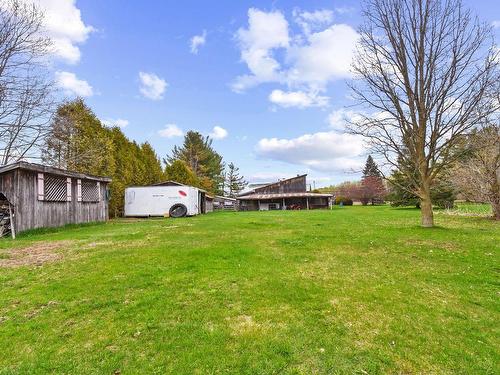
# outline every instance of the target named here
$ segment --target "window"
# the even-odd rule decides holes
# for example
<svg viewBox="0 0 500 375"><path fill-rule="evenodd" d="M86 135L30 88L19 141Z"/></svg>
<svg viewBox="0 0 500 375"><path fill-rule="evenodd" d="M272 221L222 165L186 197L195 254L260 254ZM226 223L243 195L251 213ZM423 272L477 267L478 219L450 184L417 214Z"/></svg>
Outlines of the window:
<svg viewBox="0 0 500 375"><path fill-rule="evenodd" d="M100 199L100 183L95 181L87 180L79 180L81 185L80 192L81 190L81 201L86 202L98 202Z"/></svg>
<svg viewBox="0 0 500 375"><path fill-rule="evenodd" d="M39 173L38 176L38 199L40 200L56 202L62 202L71 201L71 178L66 177L47 174Z"/></svg>

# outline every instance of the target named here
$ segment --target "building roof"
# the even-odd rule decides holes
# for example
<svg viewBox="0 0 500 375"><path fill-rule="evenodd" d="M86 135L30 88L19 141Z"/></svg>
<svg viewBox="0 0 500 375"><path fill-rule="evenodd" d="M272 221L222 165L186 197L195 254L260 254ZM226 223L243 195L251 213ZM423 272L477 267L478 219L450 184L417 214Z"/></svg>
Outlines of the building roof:
<svg viewBox="0 0 500 375"><path fill-rule="evenodd" d="M18 169L27 170L42 173L47 173L57 175L82 179L93 180L105 182L110 182L113 180L111 178L107 177L91 175L83 173L75 172L53 167L43 165L34 163L20 161L15 163L10 164L0 167L0 175L13 170Z"/></svg>
<svg viewBox="0 0 500 375"><path fill-rule="evenodd" d="M247 190L245 190L239 194L238 194L237 198L238 197L246 196L255 192L260 189L282 184L284 182L295 179L305 177L308 175L306 174L301 174L303 175L299 175L292 177L288 178L279 180L271 183L260 184L256 184L254 185L259 185Z"/></svg>
<svg viewBox="0 0 500 375"><path fill-rule="evenodd" d="M215 198L216 199L218 200L231 201L235 202L237 199L235 198L223 196L220 196L216 195Z"/></svg>
<svg viewBox="0 0 500 375"><path fill-rule="evenodd" d="M238 195L242 195L250 193L254 191L255 189L259 188L264 187L273 183L274 182L266 182L264 183L250 183L241 191L240 191Z"/></svg>
<svg viewBox="0 0 500 375"><path fill-rule="evenodd" d="M166 180L168 181L165 181L157 183L150 185L151 186L187 186L184 184L180 183L176 181L170 180Z"/></svg>
<svg viewBox="0 0 500 375"><path fill-rule="evenodd" d="M205 197L209 199L220 201L236 201L236 198L227 197L223 196L215 195L206 194Z"/></svg>
<svg viewBox="0 0 500 375"><path fill-rule="evenodd" d="M238 197L237 200L263 200L271 199L294 198L308 198L333 197L333 194L312 193L308 192L298 192L294 193L285 193L263 194L252 194Z"/></svg>

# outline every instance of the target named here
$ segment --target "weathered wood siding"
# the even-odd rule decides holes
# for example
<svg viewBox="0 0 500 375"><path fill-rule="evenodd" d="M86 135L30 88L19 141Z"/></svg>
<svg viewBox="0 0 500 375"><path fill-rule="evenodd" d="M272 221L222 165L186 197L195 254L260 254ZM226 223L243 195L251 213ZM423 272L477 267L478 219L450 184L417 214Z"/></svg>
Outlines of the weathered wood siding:
<svg viewBox="0 0 500 375"><path fill-rule="evenodd" d="M205 200L205 211L206 213L213 212L214 210L214 203L213 199L209 199L207 197Z"/></svg>
<svg viewBox="0 0 500 375"><path fill-rule="evenodd" d="M26 170L18 169L5 174L0 179L0 190L14 206L15 214L15 228L17 232L35 228L50 227L55 227L73 223L79 223L103 221L108 220L108 203L106 197L106 189L107 183L100 181L100 200L97 202L79 202L77 199L77 178L71 178L71 201L57 202L38 200L37 190L38 176L37 172Z"/></svg>
<svg viewBox="0 0 500 375"><path fill-rule="evenodd" d="M15 173L16 172L13 171L0 175L0 192L4 194L9 201L14 194L15 192Z"/></svg>
<svg viewBox="0 0 500 375"><path fill-rule="evenodd" d="M241 211L257 211L259 210L259 206L258 201L254 200L244 200L243 197L240 201L239 199L238 210Z"/></svg>
<svg viewBox="0 0 500 375"><path fill-rule="evenodd" d="M262 194L287 193L306 192L306 175L300 176L286 180L277 182L276 183L259 188L255 189L255 193Z"/></svg>

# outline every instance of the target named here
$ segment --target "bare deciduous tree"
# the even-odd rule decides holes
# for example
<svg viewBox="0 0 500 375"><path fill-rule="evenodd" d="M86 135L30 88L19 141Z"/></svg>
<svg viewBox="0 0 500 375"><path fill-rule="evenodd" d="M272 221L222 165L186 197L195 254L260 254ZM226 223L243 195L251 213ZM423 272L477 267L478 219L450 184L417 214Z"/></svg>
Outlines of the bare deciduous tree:
<svg viewBox="0 0 500 375"><path fill-rule="evenodd" d="M355 95L365 113L374 113L351 125L351 130L366 137L373 151L384 157L389 167L409 166L401 171L411 180L413 192L421 199L422 227L433 227L433 215L431 197L431 187L436 178L455 161L455 155L451 152L461 136L472 129L497 108L487 98L493 84L498 78L498 52L494 48L490 26L481 23L462 4L461 0L365 0L363 13L366 23L361 27L358 52L352 67L356 78L351 85Z"/></svg>
<svg viewBox="0 0 500 375"><path fill-rule="evenodd" d="M500 221L500 113L496 113L493 117L485 121L485 125L480 129L466 137L462 149L465 150L463 160L458 161L452 173L452 181L458 190L467 200L486 202L491 203L494 218Z"/></svg>
<svg viewBox="0 0 500 375"><path fill-rule="evenodd" d="M47 78L46 57L50 51L51 41L43 35L43 14L36 6L17 0L5 0L0 2L0 166L35 155L38 151L39 142L48 131L51 111L53 107L51 97L51 83Z"/></svg>

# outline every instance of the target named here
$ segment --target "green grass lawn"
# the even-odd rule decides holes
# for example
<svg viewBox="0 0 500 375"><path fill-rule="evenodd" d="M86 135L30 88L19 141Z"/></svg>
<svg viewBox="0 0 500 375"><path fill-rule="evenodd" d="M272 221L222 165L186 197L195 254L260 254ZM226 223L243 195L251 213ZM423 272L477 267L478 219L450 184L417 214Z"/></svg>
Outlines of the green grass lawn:
<svg viewBox="0 0 500 375"><path fill-rule="evenodd" d="M465 215L474 216L482 216L486 217L493 215L491 205L487 204L483 204L463 202L458 202L454 208L449 210L444 210L451 214Z"/></svg>
<svg viewBox="0 0 500 375"><path fill-rule="evenodd" d="M215 213L187 219L116 220L103 224L34 232L12 240L0 241L0 368L0 373L136 374L156 373L188 374L234 373L257 374L499 374L500 350L500 251L500 225L489 219L438 214L435 229L419 228L419 210L384 207L345 207L327 211L233 212Z"/></svg>

